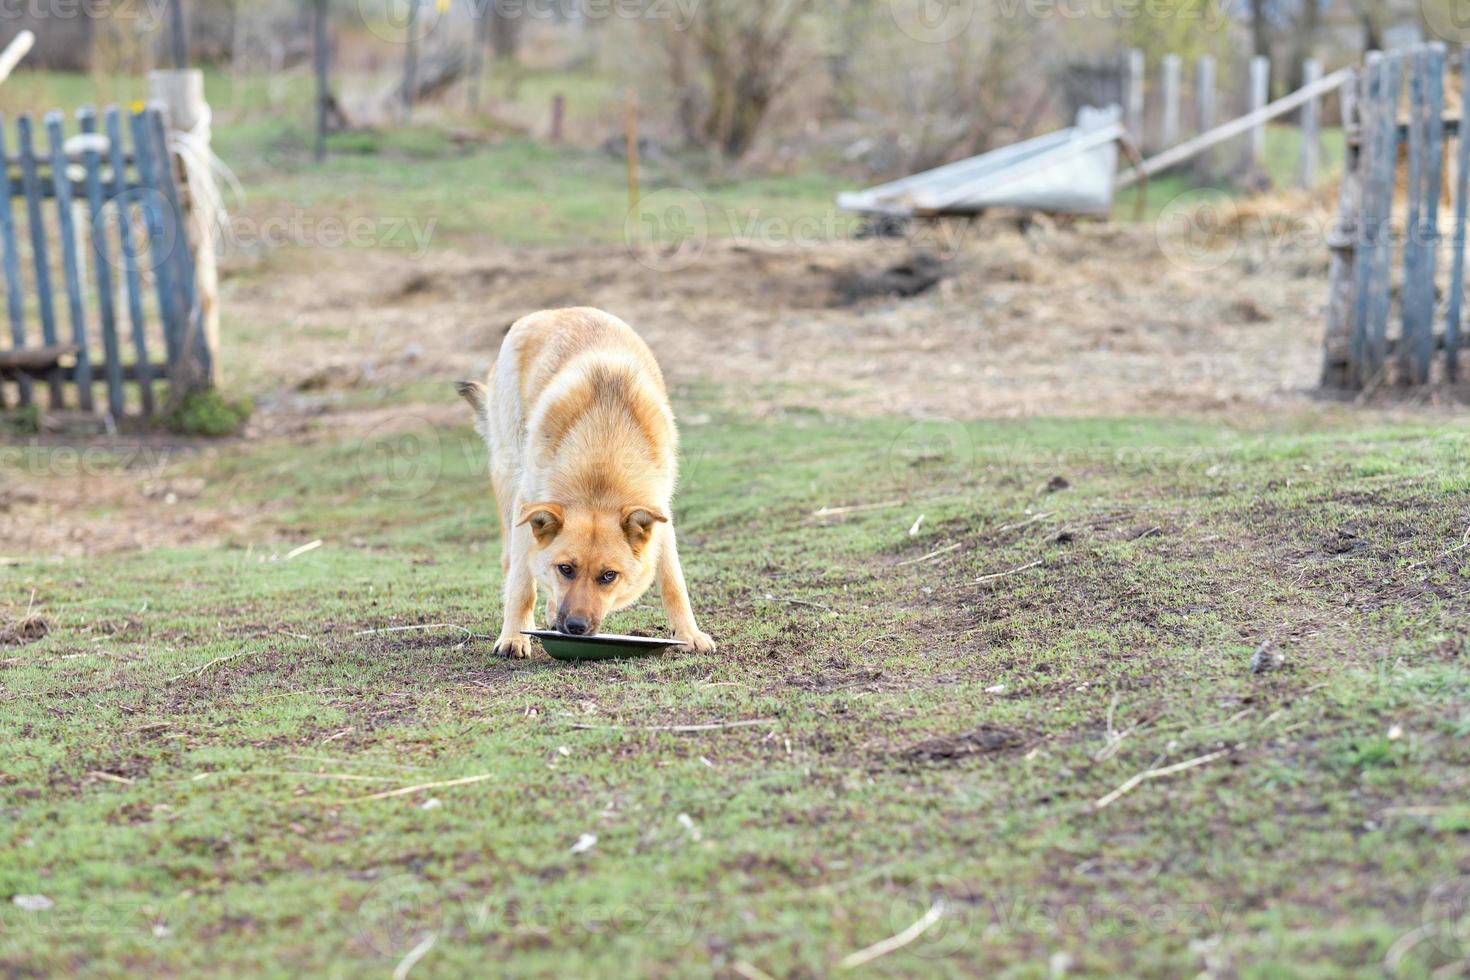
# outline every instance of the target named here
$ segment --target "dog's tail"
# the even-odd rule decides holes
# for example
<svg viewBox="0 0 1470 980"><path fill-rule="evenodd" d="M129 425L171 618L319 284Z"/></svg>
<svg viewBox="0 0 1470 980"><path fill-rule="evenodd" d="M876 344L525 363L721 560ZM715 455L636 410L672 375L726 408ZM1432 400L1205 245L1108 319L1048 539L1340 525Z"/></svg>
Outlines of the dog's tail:
<svg viewBox="0 0 1470 980"><path fill-rule="evenodd" d="M485 385L477 382L469 381L462 381L455 384L457 392L469 403L473 410L476 430L483 439L489 441L488 400L489 392Z"/></svg>

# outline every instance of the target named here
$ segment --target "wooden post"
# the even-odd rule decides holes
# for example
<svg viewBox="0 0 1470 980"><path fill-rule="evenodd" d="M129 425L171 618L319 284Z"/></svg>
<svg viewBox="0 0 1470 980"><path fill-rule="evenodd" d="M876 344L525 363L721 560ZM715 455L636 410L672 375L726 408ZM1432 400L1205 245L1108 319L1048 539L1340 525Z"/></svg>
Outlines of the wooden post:
<svg viewBox="0 0 1470 980"><path fill-rule="evenodd" d="M170 0L170 23L172 56L174 68L179 71L187 68L187 36L184 11L184 0Z"/></svg>
<svg viewBox="0 0 1470 980"><path fill-rule="evenodd" d="M1298 181L1300 188L1309 189L1315 185L1318 162L1318 151L1320 143L1320 97L1313 96L1303 107L1300 127L1301 145ZM1321 63L1316 59L1308 59L1303 62L1303 86L1310 86L1322 77Z"/></svg>
<svg viewBox="0 0 1470 980"><path fill-rule="evenodd" d="M1387 359L1387 331L1392 295L1392 210L1398 154L1397 115L1403 78L1404 60L1402 55L1392 54L1383 57L1377 67L1380 81L1374 116L1375 144L1365 195L1372 199L1371 235L1371 273L1368 281L1369 305L1364 355L1358 365L1360 386L1366 387L1382 381Z"/></svg>
<svg viewBox="0 0 1470 980"><path fill-rule="evenodd" d="M401 109L403 121L407 122L411 116L415 97L418 51L417 24L420 0L408 0L409 5L405 39L405 54L401 94Z"/></svg>
<svg viewBox="0 0 1470 980"><path fill-rule="evenodd" d="M1451 277L1445 333L1445 378L1451 384L1457 380L1461 327L1460 322L1464 292L1464 270L1467 217L1467 193L1470 189L1470 129L1462 125L1457 134L1455 201L1455 226ZM1470 105L1470 71L1465 70L1470 64L1470 46L1461 46L1462 83L1462 106Z"/></svg>
<svg viewBox="0 0 1470 980"><path fill-rule="evenodd" d="M1195 103L1197 132L1202 134L1211 130L1214 126L1215 86L1215 62L1213 56L1205 55L1199 58L1196 65ZM1202 154L1197 165L1201 173L1208 174L1212 168L1209 154Z"/></svg>
<svg viewBox="0 0 1470 980"><path fill-rule="evenodd" d="M172 136L183 136L192 166L183 166L179 179L185 228L192 244L194 263L194 282L199 308L197 321L192 310L184 326L187 332L196 321L200 326L204 345L203 363L208 365L208 377L185 379L184 388L218 385L219 379L219 299L216 236L219 220L214 189L197 186L196 181L210 180L211 135L208 123L210 115L204 92L203 73L197 70L155 71L149 74L149 99L163 108Z"/></svg>
<svg viewBox="0 0 1470 980"><path fill-rule="evenodd" d="M1357 294L1357 256L1362 232L1359 221L1362 204L1362 177L1364 133L1360 116L1358 94L1363 83L1357 72L1340 90L1345 152L1343 175L1340 181L1336 224L1328 229L1327 244L1329 251L1329 291L1321 382L1323 388L1348 389L1352 382L1350 351L1354 327L1354 313Z"/></svg>
<svg viewBox="0 0 1470 980"><path fill-rule="evenodd" d="M1127 52L1125 71L1126 126L1134 136L1135 141L1141 141L1145 122L1144 115L1144 89L1145 57L1142 50L1134 48Z"/></svg>
<svg viewBox="0 0 1470 980"><path fill-rule="evenodd" d="M1180 86L1181 60L1178 55L1170 53L1162 59L1162 87L1163 109L1161 127L1161 147L1166 149L1178 143L1180 135Z"/></svg>
<svg viewBox="0 0 1470 980"><path fill-rule="evenodd" d="M328 0L315 0L314 23L314 62L316 81L316 134L314 156L319 163L325 160L327 155L326 143L331 96L329 75Z"/></svg>
<svg viewBox="0 0 1470 980"><path fill-rule="evenodd" d="M627 158L629 201L629 211L636 209L641 197L639 187L638 105L635 90L630 85L626 92L625 115L625 139Z"/></svg>
<svg viewBox="0 0 1470 980"><path fill-rule="evenodd" d="M1421 385L1428 382L1434 347L1435 260L1438 246L1438 210L1443 151L1443 95L1444 51L1441 45L1423 45L1407 56L1410 69L1409 160L1407 194L1407 238L1404 248L1404 275L1401 290L1401 331L1397 353L1397 381L1401 384Z"/></svg>
<svg viewBox="0 0 1470 980"><path fill-rule="evenodd" d="M490 8L491 0L474 5L474 14L475 19L468 72L468 103L471 113L479 113L484 70L484 52L488 42L489 28L492 15Z"/></svg>
<svg viewBox="0 0 1470 980"><path fill-rule="evenodd" d="M1258 55L1251 59L1249 72L1250 76L1250 111L1254 112L1263 108L1269 100L1269 86L1270 60L1265 56ZM1252 128L1249 147L1248 173L1254 176L1263 172L1264 163L1266 126L1263 121Z"/></svg>
<svg viewBox="0 0 1470 980"><path fill-rule="evenodd" d="M552 143L560 143L564 136L564 127L566 102L564 94L556 93L553 98L551 124L549 138Z"/></svg>

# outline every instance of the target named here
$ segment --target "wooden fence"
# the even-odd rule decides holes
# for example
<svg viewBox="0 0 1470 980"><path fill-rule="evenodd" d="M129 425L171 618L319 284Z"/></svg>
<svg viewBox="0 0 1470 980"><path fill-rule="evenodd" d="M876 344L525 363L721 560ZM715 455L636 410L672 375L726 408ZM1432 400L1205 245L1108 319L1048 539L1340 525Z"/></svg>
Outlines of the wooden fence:
<svg viewBox="0 0 1470 980"><path fill-rule="evenodd" d="M125 113L114 107L101 116L88 107L76 113L79 134L67 139L62 113L53 112L43 118L44 148L32 117L15 119L13 151L5 119L0 118L0 245L3 261L8 337L0 341L0 407L36 404L44 387L49 410L105 411L112 419L153 414L158 406L157 384L168 381L176 394L181 380L210 377L212 352L205 338L195 283L195 269L163 113L153 108Z"/></svg>
<svg viewBox="0 0 1470 980"><path fill-rule="evenodd" d="M1330 291L1323 377L1324 387L1359 391L1388 384L1412 385L1458 380L1461 348L1470 143L1459 118L1444 118L1447 54L1442 44L1428 44L1399 52L1370 54L1345 94L1346 157L1337 224L1331 236ZM1470 73L1464 72L1468 49L1460 50L1462 106L1470 105ZM1441 208L1453 206L1453 225L1446 260ZM1446 146L1454 142L1454 167L1446 168Z"/></svg>

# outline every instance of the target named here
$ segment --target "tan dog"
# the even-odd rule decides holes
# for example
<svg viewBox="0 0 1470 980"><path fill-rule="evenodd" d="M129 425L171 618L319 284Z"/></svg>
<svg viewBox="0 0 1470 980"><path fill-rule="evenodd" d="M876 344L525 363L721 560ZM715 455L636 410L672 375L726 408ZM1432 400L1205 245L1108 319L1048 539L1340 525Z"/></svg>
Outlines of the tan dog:
<svg viewBox="0 0 1470 980"><path fill-rule="evenodd" d="M627 323L597 309L579 308L536 313L519 320L507 334L487 386L467 381L456 386L475 411L477 430L489 445L491 477L501 519L505 618L494 651L518 659L528 655L538 584L548 592L546 618L558 631L575 635L596 635L607 616L636 602L656 578L675 637L703 653L715 650L715 642L698 628L688 597L670 517L676 478L677 433L660 368L646 345Z"/></svg>

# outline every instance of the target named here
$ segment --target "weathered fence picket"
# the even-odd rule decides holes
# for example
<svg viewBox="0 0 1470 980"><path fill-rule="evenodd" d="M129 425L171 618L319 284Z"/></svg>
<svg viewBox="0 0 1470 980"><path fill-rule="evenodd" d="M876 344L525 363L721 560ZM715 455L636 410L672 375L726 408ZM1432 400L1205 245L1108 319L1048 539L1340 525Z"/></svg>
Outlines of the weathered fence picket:
<svg viewBox="0 0 1470 980"><path fill-rule="evenodd" d="M1352 252L1351 261L1333 262L1323 385L1363 390L1390 382L1417 386L1436 381L1436 353L1443 351L1442 378L1455 382L1464 308L1467 194L1470 177L1470 127L1460 118L1445 119L1446 48L1433 43L1391 53L1371 53L1358 73L1357 128L1350 133L1343 185L1360 191L1340 196L1339 225L1354 232L1333 247ZM1453 188L1454 215L1443 338L1436 333L1441 248L1445 245L1439 222L1447 136L1457 139ZM1460 49L1463 95L1470 100L1470 48ZM1404 181L1401 229L1395 227L1395 199L1402 160ZM1344 317L1335 299L1346 293L1354 297L1350 316ZM1399 296L1398 318L1392 316L1393 296ZM1390 337L1390 322L1398 322L1397 334ZM1394 242L1400 229L1402 246ZM1402 255L1395 271L1395 253Z"/></svg>
<svg viewBox="0 0 1470 980"><path fill-rule="evenodd" d="M22 115L15 120L16 155L8 156L4 120L0 118L0 250L3 256L9 348L0 347L0 405L8 404L6 385L14 385L21 406L33 404L35 380L48 384L50 409L66 408L65 388L75 388L75 407L87 413L95 410L95 385L105 385L107 414L118 419L129 413L129 382L136 388L136 407L141 415L153 414L155 380L206 377L212 353L204 337L194 282L194 262L162 113L152 108L124 115L116 107L107 109L100 132L96 110L87 107L77 113L79 140L68 145L61 113L45 116L46 153L37 153L33 119ZM69 343L61 341L55 293L59 273L70 329ZM164 364L150 363L150 333L157 328L167 355ZM20 224L23 219L33 261L28 278L21 264ZM12 203L17 196L25 200L19 217ZM139 217L146 234L141 242L135 234ZM123 341L123 311L131 344ZM125 132L131 136L131 152L124 146Z"/></svg>

